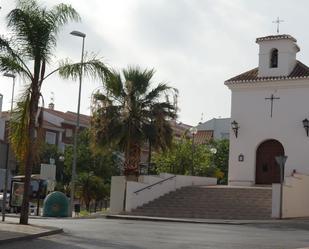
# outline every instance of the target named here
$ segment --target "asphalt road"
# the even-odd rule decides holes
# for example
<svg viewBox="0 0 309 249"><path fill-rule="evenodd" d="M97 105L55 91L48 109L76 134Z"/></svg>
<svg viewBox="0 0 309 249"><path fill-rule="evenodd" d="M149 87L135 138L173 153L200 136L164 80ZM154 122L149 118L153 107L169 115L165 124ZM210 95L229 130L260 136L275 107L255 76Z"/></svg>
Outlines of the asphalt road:
<svg viewBox="0 0 309 249"><path fill-rule="evenodd" d="M309 247L309 222L300 221L298 222L288 222L284 224L235 225L214 225L182 223L138 221L126 220L112 220L99 218L97 219L75 219L31 220L32 224L55 226L64 228L65 233L60 235L56 235L34 240L12 243L1 246L1 249L91 249L101 249L105 248L112 249L197 249L201 248L208 249L289 249Z"/></svg>

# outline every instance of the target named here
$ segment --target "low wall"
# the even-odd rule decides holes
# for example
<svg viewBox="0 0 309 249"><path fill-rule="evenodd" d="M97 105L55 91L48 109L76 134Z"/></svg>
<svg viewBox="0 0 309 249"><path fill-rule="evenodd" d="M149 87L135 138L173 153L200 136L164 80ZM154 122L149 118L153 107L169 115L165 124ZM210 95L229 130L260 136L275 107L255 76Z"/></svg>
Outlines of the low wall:
<svg viewBox="0 0 309 249"><path fill-rule="evenodd" d="M275 183L277 184L272 184L272 212L271 217L274 218L280 218L280 200L281 184L279 184Z"/></svg>
<svg viewBox="0 0 309 249"><path fill-rule="evenodd" d="M285 178L287 179L283 187L283 205L282 212L283 218L304 217L309 217L309 193L308 195L309 187L309 176L301 174L294 174L293 176Z"/></svg>
<svg viewBox="0 0 309 249"><path fill-rule="evenodd" d="M115 214L117 214L123 211L124 211L124 205L125 189L126 181L125 176L113 176L112 179L111 184L110 203L110 213Z"/></svg>
<svg viewBox="0 0 309 249"><path fill-rule="evenodd" d="M141 175L140 177L139 175L138 182L146 184L153 184L161 180L163 179L161 178L166 178L159 175Z"/></svg>
<svg viewBox="0 0 309 249"><path fill-rule="evenodd" d="M127 182L126 201L126 211L129 212L133 209L143 205L163 195L182 187L196 185L216 185L217 179L215 178L206 177L188 176L178 175L161 183L146 189L137 193L134 192L150 185L156 182L158 182L171 177L175 175L163 173L165 174L160 174L160 179L156 176L144 176L144 180L148 180L148 184L141 182ZM153 182L155 177L157 181ZM151 184L149 182L152 182Z"/></svg>

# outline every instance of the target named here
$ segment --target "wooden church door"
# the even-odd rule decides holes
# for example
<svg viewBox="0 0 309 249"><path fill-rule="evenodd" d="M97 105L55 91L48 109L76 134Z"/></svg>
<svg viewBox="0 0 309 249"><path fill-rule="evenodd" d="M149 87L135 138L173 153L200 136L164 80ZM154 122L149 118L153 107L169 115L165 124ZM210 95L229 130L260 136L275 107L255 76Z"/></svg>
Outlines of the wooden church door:
<svg viewBox="0 0 309 249"><path fill-rule="evenodd" d="M280 169L278 164L276 163L275 158L277 156L284 155L284 149L281 143L276 140L268 140L259 145L256 154L256 184L265 184L280 183Z"/></svg>

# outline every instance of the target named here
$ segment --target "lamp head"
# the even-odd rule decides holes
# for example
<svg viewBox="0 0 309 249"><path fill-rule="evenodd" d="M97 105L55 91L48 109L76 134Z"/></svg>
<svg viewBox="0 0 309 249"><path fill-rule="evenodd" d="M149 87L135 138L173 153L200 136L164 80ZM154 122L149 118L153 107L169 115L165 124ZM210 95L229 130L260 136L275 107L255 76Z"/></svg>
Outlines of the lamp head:
<svg viewBox="0 0 309 249"><path fill-rule="evenodd" d="M239 128L238 123L234 120L235 121L231 122L232 129L238 129Z"/></svg>
<svg viewBox="0 0 309 249"><path fill-rule="evenodd" d="M191 127L190 130L189 130L192 135L196 135L197 133L197 128L195 127Z"/></svg>
<svg viewBox="0 0 309 249"><path fill-rule="evenodd" d="M86 34L83 33L79 31L72 31L70 34L74 36L76 36L84 38L86 37Z"/></svg>
<svg viewBox="0 0 309 249"><path fill-rule="evenodd" d="M17 77L14 75L14 74L6 72L6 73L3 74L3 76L13 78Z"/></svg>
<svg viewBox="0 0 309 249"><path fill-rule="evenodd" d="M302 121L303 122L303 126L306 132L308 138L309 134L309 121L307 118Z"/></svg>
<svg viewBox="0 0 309 249"><path fill-rule="evenodd" d="M309 126L309 120L307 118L302 121L303 123L304 128L308 128Z"/></svg>

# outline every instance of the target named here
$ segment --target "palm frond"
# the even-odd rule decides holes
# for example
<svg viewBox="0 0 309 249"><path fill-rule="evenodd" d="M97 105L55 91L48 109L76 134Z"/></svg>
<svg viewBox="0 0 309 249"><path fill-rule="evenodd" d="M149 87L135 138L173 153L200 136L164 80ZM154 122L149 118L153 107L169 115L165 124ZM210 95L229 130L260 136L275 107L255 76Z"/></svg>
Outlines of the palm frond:
<svg viewBox="0 0 309 249"><path fill-rule="evenodd" d="M60 29L71 20L74 21L79 21L80 17L73 7L70 5L60 4L49 10L42 6L38 5L37 1L32 0L28 1L23 0L18 2L18 8L12 10L7 16L8 22L8 26L11 30L15 39L21 48L24 54L27 54L29 58L37 58L39 57L47 61L50 59L52 49L56 48L57 35Z"/></svg>
<svg viewBox="0 0 309 249"><path fill-rule="evenodd" d="M104 82L104 86L107 92L114 96L115 98L119 98L125 94L124 92L123 85L122 81L121 76L117 71L113 70L111 72L106 78Z"/></svg>
<svg viewBox="0 0 309 249"><path fill-rule="evenodd" d="M18 160L23 163L28 153L29 139L29 131L28 127L29 119L30 97L31 96L29 87L23 94L20 99L17 103L16 106L11 115L10 126L10 139L12 146L14 152Z"/></svg>
<svg viewBox="0 0 309 249"><path fill-rule="evenodd" d="M30 80L29 79L29 75L27 69L25 69L23 65L19 63L19 61L10 56L1 56L0 54L0 72L10 72L19 74L22 78ZM31 78L30 79L31 81Z"/></svg>
<svg viewBox="0 0 309 249"><path fill-rule="evenodd" d="M25 70L20 70L18 71L23 71L27 76L29 79L33 78L30 69L28 68L21 55L10 46L10 42L9 41L5 39L0 37L0 47L1 57L6 58L6 57L10 59L11 60L15 60L19 67L24 69ZM17 67L17 65L14 66Z"/></svg>
<svg viewBox="0 0 309 249"><path fill-rule="evenodd" d="M95 80L98 79L102 81L104 81L106 77L110 76L110 71L108 67L99 59L94 56L93 55L90 59L86 58L83 64L79 63L71 63L71 61L67 59L61 62L59 68L57 69L59 72L60 77L67 79L77 80L80 76L81 68L82 66L83 72L83 76L91 78ZM49 76L48 74L45 78Z"/></svg>
<svg viewBox="0 0 309 249"><path fill-rule="evenodd" d="M81 21L81 17L80 16L74 8L70 5L65 4L61 3L62 4L59 4L54 7L49 11L50 19L54 24L54 27L61 27L66 24L71 20L72 21ZM58 29L54 30L57 31L58 31Z"/></svg>
<svg viewBox="0 0 309 249"><path fill-rule="evenodd" d="M153 69L146 69L142 71L138 66L132 67L134 66L129 66L128 69L123 69L123 73L127 87L128 88L132 88L130 92L140 95L146 93L147 90L150 86L150 81L156 71ZM135 83L131 86L128 84L132 83L133 82Z"/></svg>

